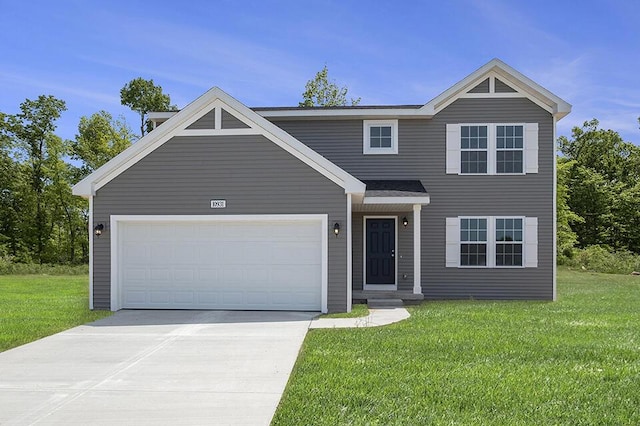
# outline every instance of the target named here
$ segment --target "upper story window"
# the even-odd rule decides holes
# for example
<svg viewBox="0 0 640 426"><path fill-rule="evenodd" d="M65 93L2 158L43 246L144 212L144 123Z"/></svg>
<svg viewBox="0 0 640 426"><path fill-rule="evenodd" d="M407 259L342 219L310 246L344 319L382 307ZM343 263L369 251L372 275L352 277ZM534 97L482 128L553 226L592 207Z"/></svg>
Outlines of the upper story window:
<svg viewBox="0 0 640 426"><path fill-rule="evenodd" d="M496 125L496 174L511 173L522 173L523 169L524 155L523 151L524 147L524 125Z"/></svg>
<svg viewBox="0 0 640 426"><path fill-rule="evenodd" d="M365 120L363 131L364 136L363 145L363 154L398 154L398 120Z"/></svg>
<svg viewBox="0 0 640 426"><path fill-rule="evenodd" d="M496 175L538 173L538 123L512 124L482 124L447 124L446 142L447 156L446 173L451 174L475 174Z"/></svg>
<svg viewBox="0 0 640 426"><path fill-rule="evenodd" d="M461 173L487 173L487 159L488 135L487 126L461 126Z"/></svg>

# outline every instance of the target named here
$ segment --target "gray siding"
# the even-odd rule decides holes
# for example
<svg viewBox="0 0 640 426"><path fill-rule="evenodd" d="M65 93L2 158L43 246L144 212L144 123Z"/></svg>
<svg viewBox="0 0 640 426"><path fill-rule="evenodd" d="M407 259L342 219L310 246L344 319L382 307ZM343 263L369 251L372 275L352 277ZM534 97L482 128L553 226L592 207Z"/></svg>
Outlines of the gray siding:
<svg viewBox="0 0 640 426"><path fill-rule="evenodd" d="M328 214L329 223L346 223L346 196L343 189L262 136L177 137L167 142L97 191L94 201L94 221L108 224L110 215L153 215L174 214L197 215L230 214ZM336 238L329 229L328 307L330 311L344 311L346 306L346 238L342 235ZM96 308L108 309L110 305L110 234L108 230L94 240L94 304ZM227 199L227 209L212 210L209 205L212 198Z"/></svg>
<svg viewBox="0 0 640 426"><path fill-rule="evenodd" d="M516 92L516 90L512 88L500 80L496 78L495 81L495 92L498 93L509 93Z"/></svg>
<svg viewBox="0 0 640 426"><path fill-rule="evenodd" d="M189 129L215 129L215 115L214 110L212 110L206 114L202 117L186 128Z"/></svg>
<svg viewBox="0 0 640 426"><path fill-rule="evenodd" d="M324 156L360 179L421 179L430 195L431 204L422 208L422 290L427 299L462 298L519 299L551 299L553 275L553 172L554 156L553 123L551 115L530 101L522 98L484 99L458 99L430 120L399 120L399 155L374 155L366 156L362 154L362 120L273 121L278 125ZM539 122L539 173L520 176L469 176L447 175L445 171L445 124L461 122ZM514 269L469 269L445 268L445 218L461 215L512 215L538 216L538 268ZM356 250L357 232L354 228L354 249ZM357 267L354 263L354 278Z"/></svg>
<svg viewBox="0 0 640 426"><path fill-rule="evenodd" d="M489 93L489 80L488 78L476 86L472 89L467 92L469 93Z"/></svg>
<svg viewBox="0 0 640 426"><path fill-rule="evenodd" d="M397 263L397 268L396 272L397 278L398 290L405 291L413 291L413 241L412 212L400 212L390 213L386 212L378 214L370 213L354 212L352 219L352 228L353 268L352 273L354 290L362 290L364 281L364 249L363 245L364 225L364 216L393 216L397 218L397 245L396 249ZM409 224L405 229L402 224L402 218L406 216L409 220Z"/></svg>
<svg viewBox="0 0 640 426"><path fill-rule="evenodd" d="M250 128L245 123L241 121L237 118L223 109L221 113L221 122L222 120L221 129L237 129Z"/></svg>

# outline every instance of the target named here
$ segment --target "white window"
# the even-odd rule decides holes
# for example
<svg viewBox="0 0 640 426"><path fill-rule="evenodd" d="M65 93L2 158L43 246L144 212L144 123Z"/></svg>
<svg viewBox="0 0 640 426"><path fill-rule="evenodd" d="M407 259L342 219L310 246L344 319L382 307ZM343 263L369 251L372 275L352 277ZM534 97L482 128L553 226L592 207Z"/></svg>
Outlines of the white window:
<svg viewBox="0 0 640 426"><path fill-rule="evenodd" d="M507 217L490 216L486 217L459 217L446 219L446 267L498 268L521 267L537 267L537 247L538 243L537 230L537 217Z"/></svg>
<svg viewBox="0 0 640 426"><path fill-rule="evenodd" d="M462 218L460 221L460 266L487 266L487 218Z"/></svg>
<svg viewBox="0 0 640 426"><path fill-rule="evenodd" d="M483 126L461 126L461 173L466 174L483 174L487 173L487 168L488 132L488 126Z"/></svg>
<svg viewBox="0 0 640 426"><path fill-rule="evenodd" d="M446 137L447 157L446 170L447 174L481 174L492 175L538 173L538 123L512 124L488 124L447 124Z"/></svg>
<svg viewBox="0 0 640 426"><path fill-rule="evenodd" d="M363 132L364 136L363 141L363 154L398 154L398 120L364 120Z"/></svg>
<svg viewBox="0 0 640 426"><path fill-rule="evenodd" d="M523 173L523 165L524 157L523 153L524 139L524 125L496 125L496 174Z"/></svg>

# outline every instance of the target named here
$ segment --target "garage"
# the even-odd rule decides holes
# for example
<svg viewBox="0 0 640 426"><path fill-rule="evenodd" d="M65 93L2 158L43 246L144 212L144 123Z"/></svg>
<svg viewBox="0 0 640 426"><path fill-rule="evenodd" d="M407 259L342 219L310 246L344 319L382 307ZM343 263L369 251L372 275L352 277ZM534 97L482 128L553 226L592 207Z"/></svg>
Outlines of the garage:
<svg viewBox="0 0 640 426"><path fill-rule="evenodd" d="M231 216L112 216L111 225L114 240L112 246L112 277L111 294L112 308L155 309L289 310L326 311L327 265L327 215L275 215Z"/></svg>

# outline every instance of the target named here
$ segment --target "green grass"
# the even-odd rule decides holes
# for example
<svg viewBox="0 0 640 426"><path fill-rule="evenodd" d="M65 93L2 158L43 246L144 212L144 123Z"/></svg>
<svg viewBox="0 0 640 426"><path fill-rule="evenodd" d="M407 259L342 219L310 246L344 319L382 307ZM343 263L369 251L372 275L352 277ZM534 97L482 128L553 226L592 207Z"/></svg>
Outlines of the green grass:
<svg viewBox="0 0 640 426"><path fill-rule="evenodd" d="M369 312L368 308L366 304L353 304L351 313L339 313L325 314L320 316L320 318L356 318L368 316Z"/></svg>
<svg viewBox="0 0 640 426"><path fill-rule="evenodd" d="M79 325L110 315L109 311L89 311L88 306L88 276L78 276L8 275L0 277L0 352Z"/></svg>
<svg viewBox="0 0 640 426"><path fill-rule="evenodd" d="M493 302L471 301L428 302L411 308L411 319L382 328L310 330L274 419L273 425L577 425L640 425L640 277L575 272L561 269L558 276L559 298L558 302Z"/></svg>

